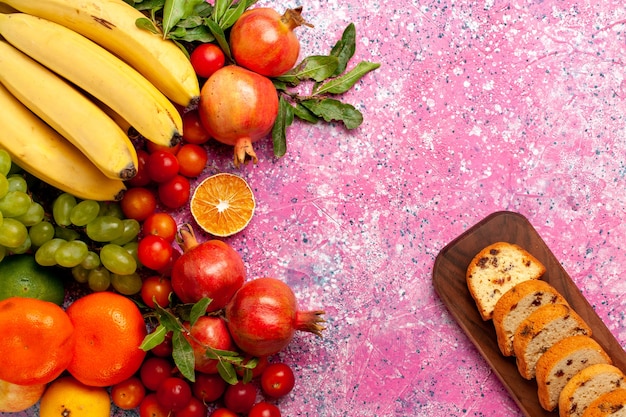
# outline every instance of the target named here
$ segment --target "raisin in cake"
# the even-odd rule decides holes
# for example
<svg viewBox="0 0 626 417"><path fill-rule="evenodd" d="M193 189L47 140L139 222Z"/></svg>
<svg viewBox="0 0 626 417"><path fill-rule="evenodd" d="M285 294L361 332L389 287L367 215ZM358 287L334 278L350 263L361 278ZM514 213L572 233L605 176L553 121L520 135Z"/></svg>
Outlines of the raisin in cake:
<svg viewBox="0 0 626 417"><path fill-rule="evenodd" d="M513 356L513 340L515 332L520 324L532 313L539 308L548 304L568 304L564 297L553 287L543 280L527 280L516 285L504 294L495 305L493 315L493 322L495 329L499 348L503 355L508 356Z"/></svg>
<svg viewBox="0 0 626 417"><path fill-rule="evenodd" d="M542 354L557 342L567 337L580 334L591 335L591 329L579 315L567 305L561 304L548 304L531 313L519 326L514 336L513 347L518 369L522 377L529 379L535 378L536 364Z"/></svg>
<svg viewBox="0 0 626 417"><path fill-rule="evenodd" d="M611 358L595 340L585 335L577 335L568 337L556 343L545 352L538 360L536 366L536 380L538 387L538 396L541 407L551 412L558 406L559 396L564 386L574 375L586 367L601 363L612 364Z"/></svg>
<svg viewBox="0 0 626 417"><path fill-rule="evenodd" d="M595 399L604 394L612 391L618 388L626 387L625 377L622 371L614 365L606 364L596 364L585 368L576 374L570 379L561 392L559 399L559 417L581 417L586 410Z"/></svg>
<svg viewBox="0 0 626 417"><path fill-rule="evenodd" d="M482 249L472 260L467 268L466 279L469 291L475 301L482 319L486 321L492 318L494 306L503 294L517 284L523 281L540 278L545 271L545 266L527 251L516 244L505 242L497 242Z"/></svg>

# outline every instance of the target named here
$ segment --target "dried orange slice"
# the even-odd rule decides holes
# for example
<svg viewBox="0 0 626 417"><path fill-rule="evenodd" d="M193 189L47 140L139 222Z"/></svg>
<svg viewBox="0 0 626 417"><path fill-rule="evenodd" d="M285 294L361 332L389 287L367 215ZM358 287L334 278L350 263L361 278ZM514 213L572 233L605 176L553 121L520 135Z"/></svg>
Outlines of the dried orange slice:
<svg viewBox="0 0 626 417"><path fill-rule="evenodd" d="M256 204L251 188L242 177L228 173L220 173L207 178L198 185L192 196L190 203L190 210L193 217L201 228L212 235L222 237L230 236L243 230L249 223L253 215Z"/></svg>

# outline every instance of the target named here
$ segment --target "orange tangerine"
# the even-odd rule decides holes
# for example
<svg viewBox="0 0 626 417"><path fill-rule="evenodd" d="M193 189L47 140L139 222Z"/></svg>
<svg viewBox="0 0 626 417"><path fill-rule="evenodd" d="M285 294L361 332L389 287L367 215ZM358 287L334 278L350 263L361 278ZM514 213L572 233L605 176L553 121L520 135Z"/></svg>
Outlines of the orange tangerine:
<svg viewBox="0 0 626 417"><path fill-rule="evenodd" d="M228 173L220 173L207 178L198 185L192 196L190 203L190 208L192 215L200 227L212 235L222 237L230 236L244 229L249 223L253 215L256 205L253 193L247 182L240 176Z"/></svg>
<svg viewBox="0 0 626 417"><path fill-rule="evenodd" d="M67 312L75 328L76 342L72 359L67 369L77 380L86 385L100 387L111 386L125 380L134 374L139 368L147 353L139 347L147 333L143 317L136 304L126 297L116 293L106 291L93 293L78 299L68 307Z"/></svg>
<svg viewBox="0 0 626 417"><path fill-rule="evenodd" d="M45 384L55 379L66 369L72 358L75 341L74 327L65 311L59 306L51 302L32 298L20 297L11 297L0 301L0 327L2 334L0 338L0 357L2 361L0 368L0 379L14 384L25 385Z"/></svg>

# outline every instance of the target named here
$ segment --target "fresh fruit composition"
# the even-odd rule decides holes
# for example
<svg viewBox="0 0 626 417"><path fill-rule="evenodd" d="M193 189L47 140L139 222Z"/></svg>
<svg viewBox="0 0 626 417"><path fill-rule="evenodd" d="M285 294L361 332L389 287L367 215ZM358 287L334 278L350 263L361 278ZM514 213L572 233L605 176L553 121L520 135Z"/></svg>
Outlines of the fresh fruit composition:
<svg viewBox="0 0 626 417"><path fill-rule="evenodd" d="M303 7L282 12L254 6L255 0L205 2L201 0L150 1L0 0L0 124L5 128L0 135L0 351L0 412L23 412L39 402L40 416L109 416L114 408L136 411L140 417L281 416L278 400L287 397L297 383L292 366L274 356L287 348L297 330L322 336L324 311L299 311L295 292L279 278L251 278L241 255L227 240L252 225L256 203L252 187L238 171L250 159L256 165L260 159L252 144L270 138L276 159L286 153L287 129L296 118L307 122L340 121L348 130L359 126L363 115L340 96L379 64L363 62L348 70L355 47L355 25L349 25L328 55L314 55L297 62L301 52L296 27L313 28L302 16ZM215 163L223 147L234 146L234 159L226 162L234 172L216 172ZM310 95L294 90L304 81L314 85ZM180 212L189 213L189 222L177 222ZM260 45L258 39L274 39Z"/></svg>

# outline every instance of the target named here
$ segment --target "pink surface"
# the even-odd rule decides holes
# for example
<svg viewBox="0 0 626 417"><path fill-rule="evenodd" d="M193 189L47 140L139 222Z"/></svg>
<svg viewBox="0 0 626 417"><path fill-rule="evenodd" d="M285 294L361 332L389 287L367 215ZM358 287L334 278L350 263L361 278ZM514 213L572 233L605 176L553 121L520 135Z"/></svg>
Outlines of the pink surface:
<svg viewBox="0 0 626 417"><path fill-rule="evenodd" d="M299 29L304 55L327 53L349 22L357 24L357 59L381 62L381 68L370 74L344 99L362 110L365 120L361 128L348 132L340 126L296 124L290 129L287 156L274 160L268 142L256 146L260 162L241 171L255 191L258 209L247 230L229 240L244 257L251 277L270 275L283 279L294 288L303 308L326 308L329 326L324 339L299 334L280 358L296 367L297 386L290 396L278 401L284 416L520 416L519 409L434 293L430 278L435 257L447 243L492 212L502 210L518 211L527 217L622 345L626 344L626 251L626 227L621 220L626 209L625 119L626 10L622 1L433 1L429 2L332 0L304 2L304 14L316 27ZM214 162L205 172L234 171L230 149L211 145ZM281 9L299 4L263 1L258 4Z"/></svg>

